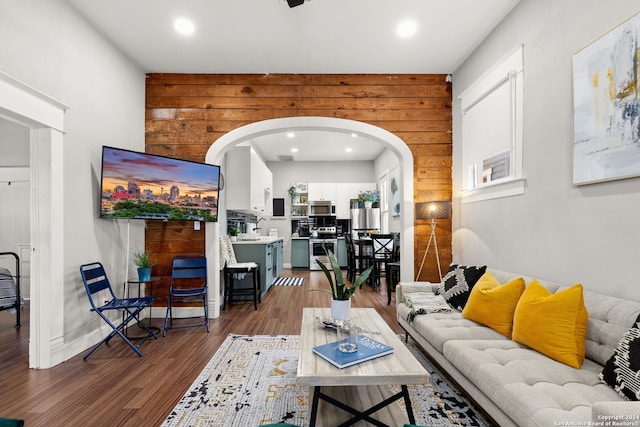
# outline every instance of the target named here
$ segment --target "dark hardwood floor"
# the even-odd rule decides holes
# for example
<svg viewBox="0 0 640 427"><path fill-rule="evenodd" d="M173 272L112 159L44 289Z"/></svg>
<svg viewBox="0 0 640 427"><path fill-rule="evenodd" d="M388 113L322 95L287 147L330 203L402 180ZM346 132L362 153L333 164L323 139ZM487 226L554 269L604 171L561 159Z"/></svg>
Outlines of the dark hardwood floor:
<svg viewBox="0 0 640 427"><path fill-rule="evenodd" d="M139 357L117 336L84 361L81 354L51 369L45 370L28 369L29 316L27 306L23 311L23 327L18 329L14 328L15 316L5 311L0 312L0 417L23 418L27 426L157 426L161 424L212 356L228 334L271 335L299 334L303 307L329 307L331 297L323 292L310 292L314 289L326 289L328 285L322 272L295 271L285 270L284 276L305 277L305 286L289 287L273 287L255 312L251 302L234 302L216 319L212 319L209 334L202 328L170 330L164 338L148 341L141 348L144 357ZM380 289L376 292L366 285L356 293L352 307L375 307L392 329L402 332L395 319L395 297L388 306L384 278ZM151 319L154 325L161 326L163 319Z"/></svg>

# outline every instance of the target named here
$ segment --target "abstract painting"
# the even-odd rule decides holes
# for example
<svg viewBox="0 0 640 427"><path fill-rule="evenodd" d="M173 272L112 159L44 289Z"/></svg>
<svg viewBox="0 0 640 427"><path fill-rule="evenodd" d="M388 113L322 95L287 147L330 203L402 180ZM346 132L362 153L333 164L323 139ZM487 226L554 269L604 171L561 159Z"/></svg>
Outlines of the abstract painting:
<svg viewBox="0 0 640 427"><path fill-rule="evenodd" d="M638 14L575 54L573 58L573 110L574 114L573 145L573 183L579 185L640 176L640 127L639 66L640 14Z"/></svg>
<svg viewBox="0 0 640 427"><path fill-rule="evenodd" d="M396 217L400 216L400 197L399 174L399 167L396 167L391 171L390 176L390 182L391 200L390 209L392 217Z"/></svg>

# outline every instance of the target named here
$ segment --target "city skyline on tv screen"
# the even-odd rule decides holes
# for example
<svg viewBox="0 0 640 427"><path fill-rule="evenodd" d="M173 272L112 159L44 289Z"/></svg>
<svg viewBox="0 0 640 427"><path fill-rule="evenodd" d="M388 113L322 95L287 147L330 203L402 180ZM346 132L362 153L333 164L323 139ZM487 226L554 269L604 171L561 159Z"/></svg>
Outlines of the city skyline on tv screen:
<svg viewBox="0 0 640 427"><path fill-rule="evenodd" d="M105 146L103 150L101 188L101 218L122 218L180 220L217 221L220 171L218 166L137 152Z"/></svg>

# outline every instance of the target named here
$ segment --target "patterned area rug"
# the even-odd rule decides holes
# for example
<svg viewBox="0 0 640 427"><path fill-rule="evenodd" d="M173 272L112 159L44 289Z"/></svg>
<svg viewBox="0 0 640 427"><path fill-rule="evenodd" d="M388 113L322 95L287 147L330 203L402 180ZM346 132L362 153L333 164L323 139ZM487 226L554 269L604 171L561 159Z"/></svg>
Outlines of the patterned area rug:
<svg viewBox="0 0 640 427"><path fill-rule="evenodd" d="M165 421L162 427L210 426L243 427L282 422L302 426L308 425L309 403L309 388L296 385L297 356L299 345L299 336L251 336L229 335L205 368ZM424 386L408 386L417 424L433 426L470 426L487 427L491 426L466 400L437 373L420 352L409 342L409 348L431 374L431 384Z"/></svg>
<svg viewBox="0 0 640 427"><path fill-rule="evenodd" d="M278 277L273 280L272 285L275 286L302 286L304 282L304 278L286 277Z"/></svg>

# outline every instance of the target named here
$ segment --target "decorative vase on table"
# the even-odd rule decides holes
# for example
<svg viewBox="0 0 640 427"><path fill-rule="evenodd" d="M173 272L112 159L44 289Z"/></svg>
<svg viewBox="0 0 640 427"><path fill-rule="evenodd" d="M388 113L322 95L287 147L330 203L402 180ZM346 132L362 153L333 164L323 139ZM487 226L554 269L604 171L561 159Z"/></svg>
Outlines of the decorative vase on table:
<svg viewBox="0 0 640 427"><path fill-rule="evenodd" d="M138 280L141 282L149 282L151 278L151 269L150 267L148 268L139 268L137 269L138 273Z"/></svg>
<svg viewBox="0 0 640 427"><path fill-rule="evenodd" d="M351 318L351 299L344 300L340 300L332 299L331 302L331 317L335 320L349 321Z"/></svg>
<svg viewBox="0 0 640 427"><path fill-rule="evenodd" d="M373 204L373 202L371 201L366 201L364 202L364 206L367 210L368 209L372 208Z"/></svg>

